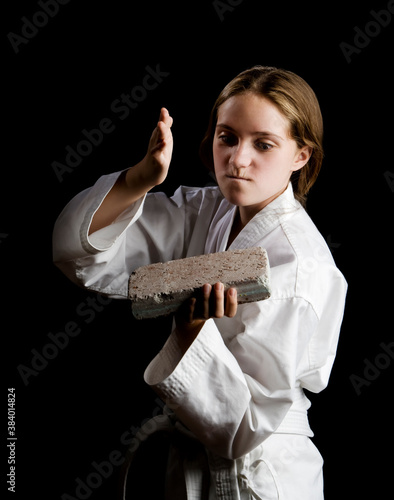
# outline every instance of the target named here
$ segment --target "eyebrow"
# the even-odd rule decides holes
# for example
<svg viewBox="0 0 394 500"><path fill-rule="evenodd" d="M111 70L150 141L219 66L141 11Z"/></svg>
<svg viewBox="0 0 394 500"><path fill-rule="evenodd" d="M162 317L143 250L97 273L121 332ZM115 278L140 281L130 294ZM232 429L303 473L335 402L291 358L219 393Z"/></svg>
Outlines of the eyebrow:
<svg viewBox="0 0 394 500"><path fill-rule="evenodd" d="M257 132L253 132L252 135L266 136L270 136L275 137L282 141L284 140L282 137L272 132L268 131L255 131ZM228 130L232 132L237 132L232 127L224 123L218 123L216 126L216 128L220 128Z"/></svg>

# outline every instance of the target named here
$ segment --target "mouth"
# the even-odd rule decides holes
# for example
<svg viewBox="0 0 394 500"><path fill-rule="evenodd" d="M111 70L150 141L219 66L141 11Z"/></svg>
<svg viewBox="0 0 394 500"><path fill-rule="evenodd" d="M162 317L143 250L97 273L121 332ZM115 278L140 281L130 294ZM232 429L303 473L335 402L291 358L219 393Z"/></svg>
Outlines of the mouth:
<svg viewBox="0 0 394 500"><path fill-rule="evenodd" d="M229 175L226 176L226 177L233 180L246 182L250 181L250 179L242 177L235 176Z"/></svg>

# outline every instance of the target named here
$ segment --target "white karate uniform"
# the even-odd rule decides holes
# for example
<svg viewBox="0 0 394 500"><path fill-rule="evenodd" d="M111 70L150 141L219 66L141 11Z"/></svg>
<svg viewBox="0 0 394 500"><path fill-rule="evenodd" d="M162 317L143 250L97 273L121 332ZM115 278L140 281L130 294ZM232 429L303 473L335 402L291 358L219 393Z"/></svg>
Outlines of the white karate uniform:
<svg viewBox="0 0 394 500"><path fill-rule="evenodd" d="M243 499L319 500L323 498L322 458L310 439L313 435L308 422L307 410L311 406L302 389L318 393L326 387L335 356L344 307L347 284L334 262L325 241L301 205L295 200L290 182L286 191L257 214L243 229L228 248L233 249L261 246L267 250L270 262L272 295L269 300L240 305L236 317L208 320L187 352L182 356L175 333L171 333L163 348L145 370L145 381L155 389L180 420L204 446L210 458L211 476L209 499ZM88 230L93 215L120 174L102 176L93 187L80 193L65 208L54 225L54 261L71 280L89 289L116 297L127 298L128 275L136 268L146 264L225 250L236 209L222 195L217 187L194 188L180 187L171 199L162 193L150 193L126 210L110 225L88 236ZM185 466L188 498L201 498L197 467Z"/></svg>

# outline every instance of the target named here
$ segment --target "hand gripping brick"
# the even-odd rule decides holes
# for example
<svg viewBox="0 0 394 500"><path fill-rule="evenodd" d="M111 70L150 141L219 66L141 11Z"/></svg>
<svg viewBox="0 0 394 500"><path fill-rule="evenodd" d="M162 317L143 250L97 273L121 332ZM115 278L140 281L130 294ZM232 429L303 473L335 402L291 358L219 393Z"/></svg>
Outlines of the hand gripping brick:
<svg viewBox="0 0 394 500"><path fill-rule="evenodd" d="M265 249L258 247L241 250L234 250L197 256L144 266L137 269L132 273L129 279L129 298L132 302L132 313L138 319L153 318L170 314L176 312L182 303L193 296L206 283L213 285L218 282L223 282L225 290L234 286L237 290L239 304L267 299L270 295L268 257Z"/></svg>

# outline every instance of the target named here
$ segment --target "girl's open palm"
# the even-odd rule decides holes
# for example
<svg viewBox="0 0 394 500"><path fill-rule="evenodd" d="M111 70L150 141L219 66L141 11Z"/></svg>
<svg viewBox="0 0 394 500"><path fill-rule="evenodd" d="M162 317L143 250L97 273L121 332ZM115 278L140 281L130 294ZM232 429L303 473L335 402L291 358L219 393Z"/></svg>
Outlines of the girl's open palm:
<svg viewBox="0 0 394 500"><path fill-rule="evenodd" d="M149 144L147 154L144 160L146 171L143 173L151 178L152 185L160 185L166 178L171 160L173 147L173 138L171 130L173 120L166 108L162 108L160 114L159 121L152 134Z"/></svg>

